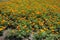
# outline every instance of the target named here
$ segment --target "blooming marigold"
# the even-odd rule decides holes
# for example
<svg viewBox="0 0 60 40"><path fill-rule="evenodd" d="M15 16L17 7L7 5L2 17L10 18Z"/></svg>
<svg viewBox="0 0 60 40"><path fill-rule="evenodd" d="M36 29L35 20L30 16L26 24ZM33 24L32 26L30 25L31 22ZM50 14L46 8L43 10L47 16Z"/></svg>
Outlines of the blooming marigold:
<svg viewBox="0 0 60 40"><path fill-rule="evenodd" d="M29 30L25 31L28 32L29 32Z"/></svg>
<svg viewBox="0 0 60 40"><path fill-rule="evenodd" d="M46 28L44 28L44 30L49 30Z"/></svg>
<svg viewBox="0 0 60 40"><path fill-rule="evenodd" d="M25 13L25 10L20 10L24 13Z"/></svg>
<svg viewBox="0 0 60 40"><path fill-rule="evenodd" d="M39 31L44 32L46 32L42 29Z"/></svg>
<svg viewBox="0 0 60 40"><path fill-rule="evenodd" d="M57 22L57 24L60 24L60 22Z"/></svg>
<svg viewBox="0 0 60 40"><path fill-rule="evenodd" d="M31 29L34 30L34 28Z"/></svg>
<svg viewBox="0 0 60 40"><path fill-rule="evenodd" d="M55 30L52 30L53 33Z"/></svg>
<svg viewBox="0 0 60 40"><path fill-rule="evenodd" d="M4 30L2 29L4 28L0 28L0 31Z"/></svg>
<svg viewBox="0 0 60 40"><path fill-rule="evenodd" d="M35 14L41 14L41 12L39 11Z"/></svg>
<svg viewBox="0 0 60 40"><path fill-rule="evenodd" d="M55 33L55 30L54 29L50 30L53 32L51 33Z"/></svg>
<svg viewBox="0 0 60 40"><path fill-rule="evenodd" d="M34 25L35 25L35 23L31 24Z"/></svg>
<svg viewBox="0 0 60 40"><path fill-rule="evenodd" d="M4 27L6 26L2 27L4 29L7 27Z"/></svg>
<svg viewBox="0 0 60 40"><path fill-rule="evenodd" d="M23 29L27 28L26 24L25 26L24 24Z"/></svg>
<svg viewBox="0 0 60 40"><path fill-rule="evenodd" d="M2 20L1 23L3 24L5 21L6 20Z"/></svg>
<svg viewBox="0 0 60 40"><path fill-rule="evenodd" d="M44 22L40 22L39 20L39 25L43 26L44 24Z"/></svg>
<svg viewBox="0 0 60 40"><path fill-rule="evenodd" d="M17 29L20 30L20 26L17 26Z"/></svg>
<svg viewBox="0 0 60 40"><path fill-rule="evenodd" d="M15 30L12 30L13 33L15 33Z"/></svg>
<svg viewBox="0 0 60 40"><path fill-rule="evenodd" d="M34 32L31 33L34 34Z"/></svg>

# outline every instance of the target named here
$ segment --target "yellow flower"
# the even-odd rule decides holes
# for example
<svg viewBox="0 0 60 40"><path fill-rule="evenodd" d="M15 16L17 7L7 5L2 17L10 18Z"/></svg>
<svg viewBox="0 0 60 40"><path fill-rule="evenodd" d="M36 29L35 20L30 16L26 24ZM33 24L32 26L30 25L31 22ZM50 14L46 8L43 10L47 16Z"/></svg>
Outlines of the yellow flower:
<svg viewBox="0 0 60 40"><path fill-rule="evenodd" d="M2 29L4 28L0 28L0 31L4 30Z"/></svg>
<svg viewBox="0 0 60 40"><path fill-rule="evenodd" d="M46 28L44 28L44 30L49 30Z"/></svg>
<svg viewBox="0 0 60 40"><path fill-rule="evenodd" d="M52 29L51 31L53 32L56 31Z"/></svg>
<svg viewBox="0 0 60 40"><path fill-rule="evenodd" d="M5 20L1 20L4 22L5 22Z"/></svg>
<svg viewBox="0 0 60 40"><path fill-rule="evenodd" d="M52 29L53 29L53 25L52 27L49 28Z"/></svg>
<svg viewBox="0 0 60 40"><path fill-rule="evenodd" d="M34 32L31 33L34 34Z"/></svg>
<svg viewBox="0 0 60 40"><path fill-rule="evenodd" d="M2 27L4 29L7 27L4 27L6 26Z"/></svg>
<svg viewBox="0 0 60 40"><path fill-rule="evenodd" d="M15 30L12 30L13 33L15 33Z"/></svg>
<svg viewBox="0 0 60 40"><path fill-rule="evenodd" d="M6 20L2 20L1 23L3 24L5 21Z"/></svg>
<svg viewBox="0 0 60 40"><path fill-rule="evenodd" d="M29 32L29 30L25 31L28 32Z"/></svg>
<svg viewBox="0 0 60 40"><path fill-rule="evenodd" d="M55 33L55 30L54 29L50 30L53 32L51 33Z"/></svg>
<svg viewBox="0 0 60 40"><path fill-rule="evenodd" d="M39 31L44 32L46 31L42 29Z"/></svg>
<svg viewBox="0 0 60 40"><path fill-rule="evenodd" d="M39 25L43 26L44 24L44 22L40 22L39 20Z"/></svg>
<svg viewBox="0 0 60 40"><path fill-rule="evenodd" d="M35 25L35 23L31 24L34 25Z"/></svg>
<svg viewBox="0 0 60 40"><path fill-rule="evenodd" d="M60 24L60 22L57 22L57 24Z"/></svg>

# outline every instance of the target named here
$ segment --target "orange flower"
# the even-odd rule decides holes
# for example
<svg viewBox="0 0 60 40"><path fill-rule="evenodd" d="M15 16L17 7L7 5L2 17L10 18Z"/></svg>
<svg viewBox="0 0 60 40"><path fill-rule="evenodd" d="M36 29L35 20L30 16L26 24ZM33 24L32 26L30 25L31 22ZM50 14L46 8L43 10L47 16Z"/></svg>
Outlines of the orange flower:
<svg viewBox="0 0 60 40"><path fill-rule="evenodd" d="M17 3L16 5L17 9L19 7Z"/></svg>
<svg viewBox="0 0 60 40"><path fill-rule="evenodd" d="M7 27L4 27L6 26L2 27L4 29Z"/></svg>
<svg viewBox="0 0 60 40"><path fill-rule="evenodd" d="M24 13L25 13L25 10L20 10Z"/></svg>
<svg viewBox="0 0 60 40"><path fill-rule="evenodd" d="M52 29L52 32L56 31Z"/></svg>
<svg viewBox="0 0 60 40"><path fill-rule="evenodd" d="M51 29L52 33L56 34L55 33L55 30L52 29L52 31Z"/></svg>
<svg viewBox="0 0 60 40"><path fill-rule="evenodd" d="M43 26L44 24L44 22L40 22L39 20L39 25Z"/></svg>
<svg viewBox="0 0 60 40"><path fill-rule="evenodd" d="M26 24L25 26L24 24L23 29L27 28Z"/></svg>
<svg viewBox="0 0 60 40"><path fill-rule="evenodd" d="M37 14L41 14L41 12L39 11L37 12L35 13Z"/></svg>
<svg viewBox="0 0 60 40"><path fill-rule="evenodd" d="M60 8L56 5L52 6L55 8Z"/></svg>
<svg viewBox="0 0 60 40"><path fill-rule="evenodd" d="M3 24L5 21L6 20L2 20L1 23Z"/></svg>
<svg viewBox="0 0 60 40"><path fill-rule="evenodd" d="M34 32L31 33L34 34Z"/></svg>
<svg viewBox="0 0 60 40"><path fill-rule="evenodd" d="M49 6L49 4L46 4L46 8L50 7Z"/></svg>
<svg viewBox="0 0 60 40"><path fill-rule="evenodd" d="M20 26L17 26L17 29L20 30Z"/></svg>
<svg viewBox="0 0 60 40"><path fill-rule="evenodd" d="M30 6L28 4L27 8L30 9Z"/></svg>
<svg viewBox="0 0 60 40"><path fill-rule="evenodd" d="M34 28L31 29L34 30Z"/></svg>
<svg viewBox="0 0 60 40"><path fill-rule="evenodd" d="M57 22L57 24L60 24L60 22Z"/></svg>
<svg viewBox="0 0 60 40"><path fill-rule="evenodd" d="M43 12L46 12L46 9L42 8Z"/></svg>
<svg viewBox="0 0 60 40"><path fill-rule="evenodd" d="M17 10L15 9L11 9L12 12L17 12Z"/></svg>

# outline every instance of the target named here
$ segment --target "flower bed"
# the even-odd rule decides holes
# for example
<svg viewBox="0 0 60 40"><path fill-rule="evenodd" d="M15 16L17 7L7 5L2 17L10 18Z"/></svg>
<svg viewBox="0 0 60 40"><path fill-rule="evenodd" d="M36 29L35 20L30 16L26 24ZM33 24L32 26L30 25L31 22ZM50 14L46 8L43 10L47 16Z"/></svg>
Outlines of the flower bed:
<svg viewBox="0 0 60 40"><path fill-rule="evenodd" d="M31 36L31 40L58 40L60 37L60 10L59 12L60 8L59 5L59 1L55 1L58 3L56 4L54 4L54 2L54 0L52 1L50 2L53 2L53 3L49 3L50 1L44 1L46 2L43 1L38 1L40 0L36 1L32 0L34 1L24 1L20 0L22 1L17 0L19 1L15 0L16 1L11 0L7 2L0 2L0 31L4 31L10 29L12 29L8 32L10 33L6 36L6 39L14 40L18 39L16 40L20 40L20 38L23 39L25 38L30 39ZM47 2L48 2L48 4L46 3Z"/></svg>

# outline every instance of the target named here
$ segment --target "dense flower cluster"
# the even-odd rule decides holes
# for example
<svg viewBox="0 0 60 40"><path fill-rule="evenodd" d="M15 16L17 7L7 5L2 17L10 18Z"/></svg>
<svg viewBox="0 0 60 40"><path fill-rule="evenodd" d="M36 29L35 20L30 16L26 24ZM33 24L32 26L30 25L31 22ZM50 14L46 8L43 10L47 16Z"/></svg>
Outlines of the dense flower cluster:
<svg viewBox="0 0 60 40"><path fill-rule="evenodd" d="M59 1L53 1L55 0L51 1L53 0L45 0L47 1L42 0L44 1L40 0L42 1L36 0L37 1L33 0L11 0L7 2L2 1L4 2L0 2L0 31L4 31L6 28L6 31L9 27L10 28L12 33L14 34L15 33L17 35L22 37L23 36L27 36L31 34L33 34L35 37L37 34L40 39L39 35L43 37L44 38L46 36L52 34L50 35L54 34L57 35L55 34L59 35L60 33L60 12ZM38 40L40 40L39 38ZM51 2L51 3L50 4L50 2ZM47 39L47 38L46 37L46 39Z"/></svg>

